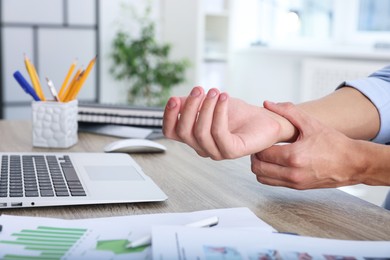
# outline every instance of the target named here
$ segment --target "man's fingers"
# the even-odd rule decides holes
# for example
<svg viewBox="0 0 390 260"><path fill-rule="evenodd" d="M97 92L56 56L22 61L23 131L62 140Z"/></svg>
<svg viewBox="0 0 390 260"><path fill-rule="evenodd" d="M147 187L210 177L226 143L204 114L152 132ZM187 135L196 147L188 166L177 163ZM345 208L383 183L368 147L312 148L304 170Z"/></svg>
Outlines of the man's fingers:
<svg viewBox="0 0 390 260"><path fill-rule="evenodd" d="M258 154L255 154L251 156L251 168L252 172L256 174L258 176L260 176L287 181L289 180L288 175L288 173L286 177L285 167L271 162L267 162L262 160L258 158Z"/></svg>
<svg viewBox="0 0 390 260"><path fill-rule="evenodd" d="M279 165L284 166L288 166L291 162L291 157L292 151L291 146L293 146L293 144L277 144L255 154L256 158L256 159L270 163Z"/></svg>
<svg viewBox="0 0 390 260"><path fill-rule="evenodd" d="M272 178L257 175L256 177L257 181L263 184L271 186L285 187L290 188L297 189L294 185L289 182Z"/></svg>
<svg viewBox="0 0 390 260"><path fill-rule="evenodd" d="M185 98L181 97L174 97L170 98L166 105L163 120L163 132L165 136L171 139L179 141L187 144L193 148L199 155L203 157L207 157L207 154L200 148L195 139L193 133L194 126L197 120L199 107L201 104L204 97L204 90L200 87L195 87L189 96Z"/></svg>
<svg viewBox="0 0 390 260"><path fill-rule="evenodd" d="M165 105L165 109L163 117L163 134L168 138L179 141L182 141L176 133L176 128L178 120L181 104L181 99L176 97L171 97L168 101L166 107Z"/></svg>
<svg viewBox="0 0 390 260"><path fill-rule="evenodd" d="M277 164L272 161L268 162L263 160L261 153L251 155L251 168L252 172L256 174L258 178L264 178L273 179L285 182L285 183L289 183L289 187L293 187L297 188L300 184L304 182L305 175L301 174L303 173L299 171L299 168L291 167L288 163L284 164ZM287 185L282 185L285 186Z"/></svg>
<svg viewBox="0 0 390 260"><path fill-rule="evenodd" d="M234 152L238 152L233 148L235 145L229 127L228 107L229 97L227 93L222 93L219 97L214 112L213 123L211 127L211 132L214 139L218 147L220 152L224 158L235 158Z"/></svg>
<svg viewBox="0 0 390 260"><path fill-rule="evenodd" d="M207 153L200 147L194 135L194 128L197 122L198 118L198 113L204 98L204 92L203 88L199 87L194 87L189 95L186 99L184 104L182 104L181 108L180 113L176 127L176 134L180 139L183 142L195 149L198 154L203 157L208 157Z"/></svg>
<svg viewBox="0 0 390 260"><path fill-rule="evenodd" d="M213 119L215 112L215 108L219 95L219 90L214 88L209 90L204 100L200 109L198 119L195 125L194 130L194 135L196 139L198 144L201 148L205 152L213 159L217 160L222 159L220 153L211 133L211 128L213 123Z"/></svg>
<svg viewBox="0 0 390 260"><path fill-rule="evenodd" d="M305 181L301 178L305 176L303 176L293 172L290 168L285 167L277 165L266 163L268 162L261 162L261 167L258 165L254 168L252 163L252 171L254 171L256 178L260 183L273 186L281 186L296 189L304 189Z"/></svg>
<svg viewBox="0 0 390 260"><path fill-rule="evenodd" d="M183 96L179 97L180 101L181 104L184 104L185 104L185 103L187 99L187 97L186 96ZM183 107L185 106L182 105L180 108L179 114L180 112L180 115L183 111Z"/></svg>
<svg viewBox="0 0 390 260"><path fill-rule="evenodd" d="M202 101L204 94L203 88L196 87L192 89L190 94L187 98L185 103L183 105L182 111L176 127L176 133L183 141L192 146L195 141L193 134L193 128L198 116L199 107Z"/></svg>

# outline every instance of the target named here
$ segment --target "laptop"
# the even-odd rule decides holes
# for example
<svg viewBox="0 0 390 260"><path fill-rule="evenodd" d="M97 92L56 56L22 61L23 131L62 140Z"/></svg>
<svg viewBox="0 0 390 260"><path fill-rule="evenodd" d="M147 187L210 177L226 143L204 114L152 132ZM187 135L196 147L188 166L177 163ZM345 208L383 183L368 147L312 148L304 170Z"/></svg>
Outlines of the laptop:
<svg viewBox="0 0 390 260"><path fill-rule="evenodd" d="M128 154L120 153L22 153L8 153L0 152L0 208L12 208L53 206L99 204L146 202L164 201L168 196L143 172L141 168Z"/></svg>

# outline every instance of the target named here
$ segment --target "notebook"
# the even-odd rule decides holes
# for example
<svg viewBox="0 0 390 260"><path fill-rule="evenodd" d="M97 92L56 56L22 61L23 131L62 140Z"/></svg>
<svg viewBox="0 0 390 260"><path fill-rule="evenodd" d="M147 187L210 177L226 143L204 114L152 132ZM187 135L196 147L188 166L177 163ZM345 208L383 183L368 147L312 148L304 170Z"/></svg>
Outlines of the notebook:
<svg viewBox="0 0 390 260"><path fill-rule="evenodd" d="M0 208L14 208L96 204L125 203L142 202L163 201L167 199L166 194L143 172L141 168L128 154L116 153L111 154L105 153L2 153L0 155L1 166L0 175Z"/></svg>
<svg viewBox="0 0 390 260"><path fill-rule="evenodd" d="M160 107L150 107L132 106L116 104L85 103L79 103L78 108L78 122L81 123L109 124L130 126L148 128L153 128L160 129L162 128L164 108Z"/></svg>

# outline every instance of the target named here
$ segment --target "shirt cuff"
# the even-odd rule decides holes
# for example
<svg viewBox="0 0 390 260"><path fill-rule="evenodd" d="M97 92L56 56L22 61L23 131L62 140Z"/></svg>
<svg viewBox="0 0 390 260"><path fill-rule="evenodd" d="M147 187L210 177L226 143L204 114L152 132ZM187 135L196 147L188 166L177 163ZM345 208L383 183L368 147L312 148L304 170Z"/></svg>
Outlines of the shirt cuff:
<svg viewBox="0 0 390 260"><path fill-rule="evenodd" d="M390 87L389 82L387 82L378 78L369 77L356 80L348 81L341 84L338 88L345 86L349 86L354 88L358 90L368 98L376 107L379 113L380 119L380 128L378 133L376 137L371 141L378 143L384 144L390 142Z"/></svg>

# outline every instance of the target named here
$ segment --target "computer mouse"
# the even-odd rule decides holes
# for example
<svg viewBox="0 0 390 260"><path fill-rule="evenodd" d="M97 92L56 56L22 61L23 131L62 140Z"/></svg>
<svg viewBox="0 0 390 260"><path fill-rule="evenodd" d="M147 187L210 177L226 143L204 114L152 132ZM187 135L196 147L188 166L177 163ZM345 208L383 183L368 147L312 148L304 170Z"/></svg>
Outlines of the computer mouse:
<svg viewBox="0 0 390 260"><path fill-rule="evenodd" d="M164 152L168 149L163 145L158 143L157 142L146 139L124 139L116 141L110 143L104 147L104 152L114 152L135 153L149 153L154 152L152 153L160 152Z"/></svg>

